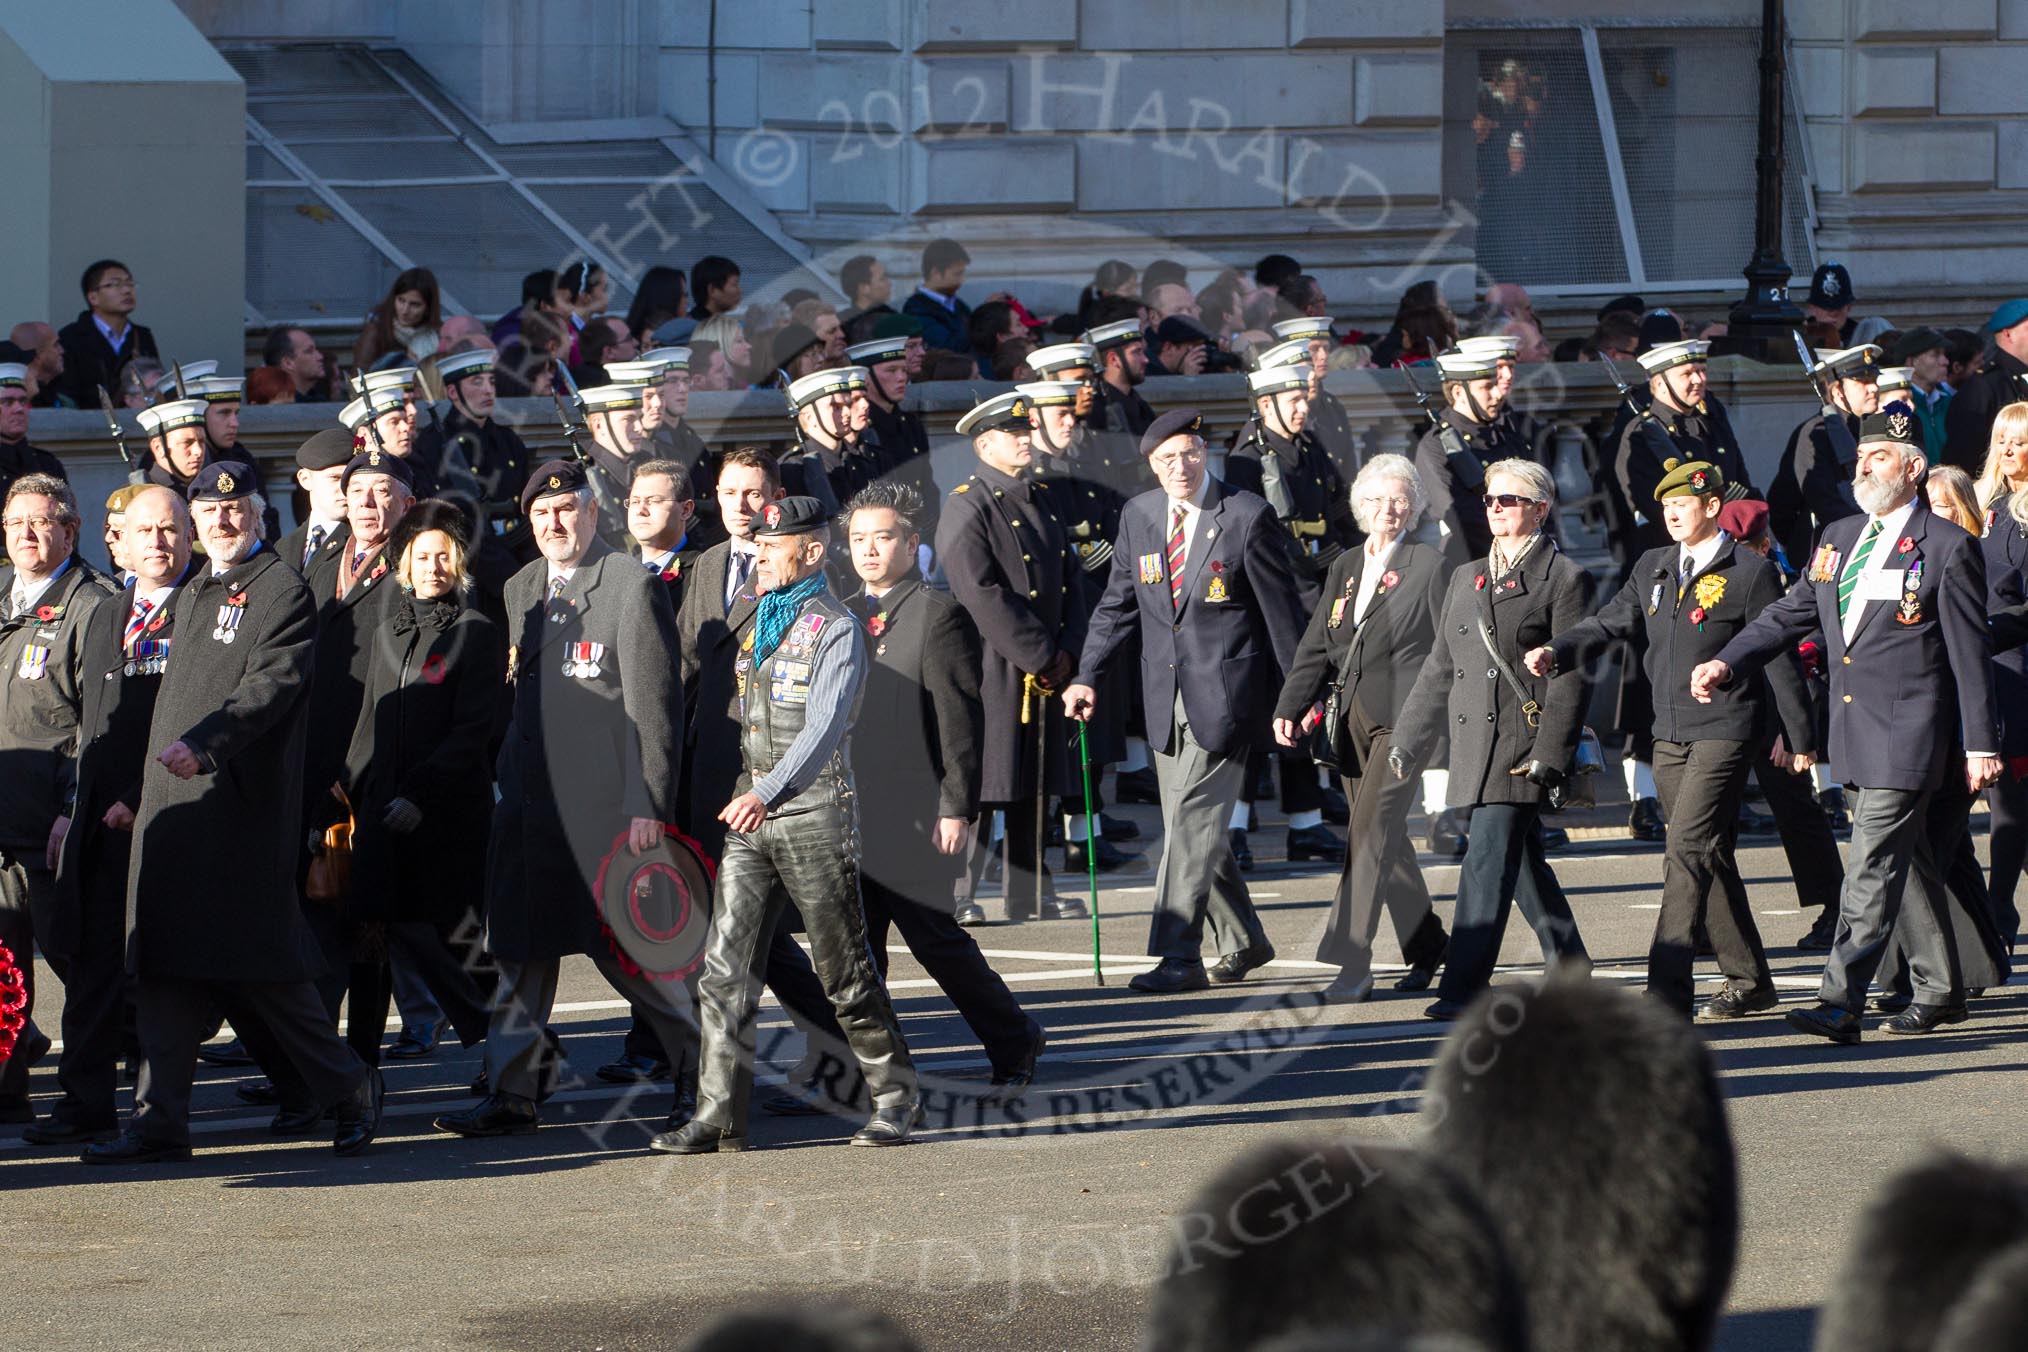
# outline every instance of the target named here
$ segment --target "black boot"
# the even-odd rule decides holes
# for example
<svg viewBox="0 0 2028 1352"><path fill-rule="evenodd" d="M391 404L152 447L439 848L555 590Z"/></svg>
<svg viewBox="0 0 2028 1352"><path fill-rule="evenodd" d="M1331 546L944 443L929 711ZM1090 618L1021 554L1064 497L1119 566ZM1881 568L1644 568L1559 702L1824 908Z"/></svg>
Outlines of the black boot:
<svg viewBox="0 0 2028 1352"><path fill-rule="evenodd" d="M1666 826L1658 800L1651 797L1642 797L1633 804L1629 818L1629 832L1635 840L1660 843L1666 840Z"/></svg>
<svg viewBox="0 0 2028 1352"><path fill-rule="evenodd" d="M1252 872L1255 862L1247 832L1239 828L1231 828L1229 832L1230 842L1238 868L1243 872Z"/></svg>

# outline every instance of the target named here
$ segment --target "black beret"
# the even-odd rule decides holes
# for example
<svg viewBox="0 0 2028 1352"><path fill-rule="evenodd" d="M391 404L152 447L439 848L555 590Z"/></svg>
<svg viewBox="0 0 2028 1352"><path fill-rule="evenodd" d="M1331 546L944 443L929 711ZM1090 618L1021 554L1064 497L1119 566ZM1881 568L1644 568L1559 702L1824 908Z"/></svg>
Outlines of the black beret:
<svg viewBox="0 0 2028 1352"><path fill-rule="evenodd" d="M347 488L355 474L363 473L387 475L413 490L414 476L405 459L375 446L350 458L341 480L341 488Z"/></svg>
<svg viewBox="0 0 2028 1352"><path fill-rule="evenodd" d="M530 477L521 494L520 501L522 512L527 515L535 502L541 498L557 494L577 492L586 486L587 478L582 465L575 460L558 458L542 463Z"/></svg>
<svg viewBox="0 0 2028 1352"><path fill-rule="evenodd" d="M303 470L318 471L346 464L353 457L355 444L353 435L349 430L341 428L329 428L318 431L305 441L295 454L296 464Z"/></svg>
<svg viewBox="0 0 2028 1352"><path fill-rule="evenodd" d="M236 500L256 493L259 488L258 473L250 466L240 461L227 459L207 464L200 469L187 490L187 499L191 502L212 502Z"/></svg>
<svg viewBox="0 0 2028 1352"><path fill-rule="evenodd" d="M1863 419L1858 438L1860 444L1888 442L1899 444L1926 455L1926 449L1921 428L1910 405L1898 399L1881 407L1876 413L1868 415Z"/></svg>
<svg viewBox="0 0 2028 1352"><path fill-rule="evenodd" d="M829 518L820 500L806 496L790 496L765 506L750 531L751 538L781 535L796 535L813 533L826 527Z"/></svg>
<svg viewBox="0 0 2028 1352"><path fill-rule="evenodd" d="M1179 408L1164 413L1157 417L1142 436L1140 442L1140 453L1145 457L1150 456L1167 439L1185 433L1202 435L1202 414L1195 408Z"/></svg>

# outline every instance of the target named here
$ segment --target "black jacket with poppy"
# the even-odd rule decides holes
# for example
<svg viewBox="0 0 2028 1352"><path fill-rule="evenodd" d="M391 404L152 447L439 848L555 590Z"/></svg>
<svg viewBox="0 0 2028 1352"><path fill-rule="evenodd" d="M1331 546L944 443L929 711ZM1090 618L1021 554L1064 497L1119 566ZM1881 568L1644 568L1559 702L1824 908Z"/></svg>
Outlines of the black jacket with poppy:
<svg viewBox="0 0 2028 1352"><path fill-rule="evenodd" d="M1726 538L1707 567L1695 575L1679 595L1676 575L1681 549L1676 543L1646 551L1637 559L1624 586L1597 613L1556 636L1549 644L1560 668L1577 667L1612 642L1638 643L1653 694L1655 739L1678 743L1712 740L1758 741L1770 730L1769 718L1778 712L1787 745L1796 752L1815 752L1814 723L1800 673L1792 660L1771 661L1765 672L1716 690L1710 703L1700 703L1689 694L1690 675L1784 593L1775 564Z"/></svg>
<svg viewBox="0 0 2028 1352"><path fill-rule="evenodd" d="M26 853L39 860L55 819L66 810L75 786L75 766L84 686L97 675L85 670L84 649L87 626L96 609L116 600L112 584L74 555L59 576L49 582L32 610L0 622L0 778L0 853ZM0 609L4 606L14 584L13 567L0 564Z"/></svg>
<svg viewBox="0 0 2028 1352"><path fill-rule="evenodd" d="M489 739L504 680L504 651L494 626L482 613L451 600L425 601L391 590L395 599L367 640L364 696L345 759L343 777L356 819L349 909L358 919L455 925L480 914L483 903L487 843L493 803ZM420 827L406 835L392 832L382 822L389 803L398 798L421 810Z"/></svg>
<svg viewBox="0 0 2028 1352"><path fill-rule="evenodd" d="M1369 576L1364 547L1344 554L1333 564L1321 600L1312 614L1277 705L1276 716L1300 723L1341 669L1345 672L1341 708L1348 719L1356 703L1366 724L1392 728L1430 649L1450 570L1435 548L1403 539L1391 551L1379 576ZM1354 623L1355 600L1360 591L1376 592L1362 621ZM1378 590L1389 574L1396 580Z"/></svg>

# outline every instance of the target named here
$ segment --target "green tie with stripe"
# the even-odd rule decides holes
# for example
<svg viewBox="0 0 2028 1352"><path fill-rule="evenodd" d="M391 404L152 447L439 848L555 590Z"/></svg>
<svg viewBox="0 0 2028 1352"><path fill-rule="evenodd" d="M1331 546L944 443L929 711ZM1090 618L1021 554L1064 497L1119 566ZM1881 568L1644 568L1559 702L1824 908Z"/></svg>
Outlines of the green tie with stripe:
<svg viewBox="0 0 2028 1352"><path fill-rule="evenodd" d="M1862 536L1840 578L1837 590L1839 619L1842 623L1846 617L1851 599L1855 592L1861 575L1867 564L1874 544L1882 529L1882 522L1876 518L1871 521L1866 532Z"/></svg>

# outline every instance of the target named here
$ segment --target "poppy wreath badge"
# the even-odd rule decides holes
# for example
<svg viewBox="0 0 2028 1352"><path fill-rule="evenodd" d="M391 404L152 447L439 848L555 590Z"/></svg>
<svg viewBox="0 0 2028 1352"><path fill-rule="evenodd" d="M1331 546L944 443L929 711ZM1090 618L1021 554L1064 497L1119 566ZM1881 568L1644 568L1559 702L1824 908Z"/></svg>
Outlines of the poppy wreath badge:
<svg viewBox="0 0 2028 1352"><path fill-rule="evenodd" d="M1708 575L1699 579L1695 586L1693 596L1695 604L1688 618L1702 628L1710 610L1722 600L1725 592L1725 579L1716 575Z"/></svg>

